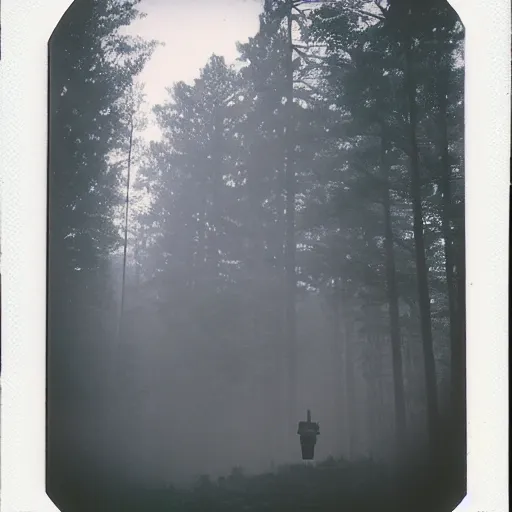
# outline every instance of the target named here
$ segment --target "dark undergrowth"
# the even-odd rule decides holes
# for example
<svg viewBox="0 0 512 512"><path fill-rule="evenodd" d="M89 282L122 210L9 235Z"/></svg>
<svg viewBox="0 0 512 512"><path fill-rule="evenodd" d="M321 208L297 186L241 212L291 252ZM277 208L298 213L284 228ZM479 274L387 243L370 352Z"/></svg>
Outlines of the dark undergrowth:
<svg viewBox="0 0 512 512"><path fill-rule="evenodd" d="M393 474L388 467L371 461L349 462L331 459L312 465L300 464L282 467L276 472L247 477L241 470L234 470L230 476L213 481L205 475L188 489L176 488L146 489L125 485L106 485L105 481L87 485L61 481L58 499L53 500L62 512L263 512L338 511L355 512L392 511L397 512L413 510L420 512L452 511L464 496L464 479L445 464L438 465L435 472L409 466L400 474Z"/></svg>

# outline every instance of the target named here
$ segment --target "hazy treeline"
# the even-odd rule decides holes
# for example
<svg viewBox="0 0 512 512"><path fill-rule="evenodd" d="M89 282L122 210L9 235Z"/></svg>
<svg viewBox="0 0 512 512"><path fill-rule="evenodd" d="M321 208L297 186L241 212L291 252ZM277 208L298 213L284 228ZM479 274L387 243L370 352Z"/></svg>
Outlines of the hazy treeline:
<svg viewBox="0 0 512 512"><path fill-rule="evenodd" d="M49 463L56 483L70 472L69 453L84 472L95 459L131 478L175 482L199 474L222 475L239 465L256 474L300 459L296 425L310 407L322 427L316 457L368 458L389 462L420 447L443 450L448 459L465 453L464 310L463 28L447 2L345 0L323 4L292 0L265 1L258 33L238 47L240 58L234 67L213 54L194 82L170 84L168 100L153 109L163 137L148 144L141 136L145 122L142 90L134 81L157 44L128 37L118 30L139 16L136 1L77 1L57 28L51 40L49 367ZM126 291L120 316L123 234L127 170L131 176L127 238Z"/></svg>

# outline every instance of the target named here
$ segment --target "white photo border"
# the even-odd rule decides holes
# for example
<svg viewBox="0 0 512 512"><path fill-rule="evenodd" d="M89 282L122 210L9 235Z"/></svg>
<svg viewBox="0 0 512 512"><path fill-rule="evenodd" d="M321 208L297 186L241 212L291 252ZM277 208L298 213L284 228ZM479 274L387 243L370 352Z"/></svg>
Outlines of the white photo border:
<svg viewBox="0 0 512 512"><path fill-rule="evenodd" d="M2 275L2 344L1 505L4 512L49 512L58 510L45 492L45 405L47 154L47 67L48 39L72 0L2 0L2 41L0 68L1 100L0 145ZM466 27L466 135L465 139L466 161L467 334L468 494L457 511L498 512L505 511L508 500L508 322L508 241L510 130L511 0L495 0L483 3L479 0L450 0Z"/></svg>

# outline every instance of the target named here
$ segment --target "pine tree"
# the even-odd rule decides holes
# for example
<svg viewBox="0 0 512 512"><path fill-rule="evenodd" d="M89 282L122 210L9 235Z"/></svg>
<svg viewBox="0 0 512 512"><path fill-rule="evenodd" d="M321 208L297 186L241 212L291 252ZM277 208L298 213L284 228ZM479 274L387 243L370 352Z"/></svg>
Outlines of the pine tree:
<svg viewBox="0 0 512 512"><path fill-rule="evenodd" d="M101 373L101 365L109 363L106 348L113 330L115 316L109 283L109 257L120 241L114 221L116 210L121 198L118 192L119 174L109 163L109 157L119 144L122 113L119 101L151 54L153 44L121 35L118 30L141 15L136 8L138 1L100 1L88 0L74 3L57 26L50 40L50 102L49 213L50 223L49 246L49 347L48 400L50 427L48 453L52 479L50 486L55 490L55 478L63 478L63 465L73 464L64 455L73 444L67 447L64 416L74 416L80 411L98 411L102 405L98 391L104 380L91 375L91 371Z"/></svg>

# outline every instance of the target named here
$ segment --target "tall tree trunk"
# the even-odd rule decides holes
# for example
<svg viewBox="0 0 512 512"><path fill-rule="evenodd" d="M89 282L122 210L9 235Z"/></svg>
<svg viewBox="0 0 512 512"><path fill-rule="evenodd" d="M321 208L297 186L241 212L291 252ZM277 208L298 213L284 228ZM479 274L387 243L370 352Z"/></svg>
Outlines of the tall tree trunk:
<svg viewBox="0 0 512 512"><path fill-rule="evenodd" d="M293 111L293 65L292 14L293 0L287 0L287 39L286 74L286 93L285 118L286 128L285 137L286 159L285 165L286 195L286 224L285 247L286 297L286 309L285 313L286 323L286 336L288 367L288 414L289 428L294 430L296 421L297 384L296 323L296 257L295 224L296 177L294 166Z"/></svg>
<svg viewBox="0 0 512 512"><path fill-rule="evenodd" d="M276 218L275 219L275 228L272 232L272 248L274 252L273 256L275 259L275 267L279 276L284 276L285 260L285 253L284 249L285 245L286 227L285 211L286 207L285 201L286 185L286 147L284 144L280 156L281 160L278 163L278 168L275 173L274 186ZM286 138L286 127L283 125L282 137ZM282 285L285 285L286 280L285 278Z"/></svg>
<svg viewBox="0 0 512 512"><path fill-rule="evenodd" d="M380 379L381 381L380 355L375 345L370 326L371 322L368 315L365 313L365 330L364 339L365 355L364 355L367 366L366 375L366 382L368 394L367 413L367 420L369 424L370 437L371 445L370 449L372 456L380 460L382 457L382 431L381 412L379 404L380 402Z"/></svg>
<svg viewBox="0 0 512 512"><path fill-rule="evenodd" d="M437 445L438 411L437 384L432 332L430 298L428 282L428 269L425 249L421 186L421 180L417 139L417 123L416 84L412 62L412 39L408 34L403 39L404 51L406 90L409 114L409 147L411 194L414 220L413 225L419 306L426 387L427 425L430 449L432 449Z"/></svg>
<svg viewBox="0 0 512 512"><path fill-rule="evenodd" d="M286 181L285 177L286 167L286 151L283 147L281 164L276 172L275 187L276 222L272 233L273 237L272 246L274 261L274 270L275 278L279 285L277 292L278 307L276 329L276 353L277 383L280 399L280 408L279 417L281 421L283 440L288 438L287 412L286 404L288 399L287 394L287 369L286 362L287 340L287 321L286 317L287 297L287 282L285 256L286 223L285 214L285 201ZM285 137L285 129L282 136Z"/></svg>
<svg viewBox="0 0 512 512"><path fill-rule="evenodd" d="M345 381L346 401L347 423L348 451L348 456L349 460L353 460L355 455L356 436L354 426L356 422L354 421L355 415L355 400L353 358L351 331L345 319L344 318L343 323L344 353L344 365Z"/></svg>
<svg viewBox="0 0 512 512"><path fill-rule="evenodd" d="M396 269L394 251L394 238L392 224L389 177L387 161L387 143L383 135L381 141L381 155L382 175L385 180L383 198L385 231L386 275L390 322L390 335L392 355L395 413L395 428L397 460L401 459L400 454L405 441L406 429L406 413L401 342L399 300L396 279ZM386 126L382 125L383 133Z"/></svg>
<svg viewBox="0 0 512 512"><path fill-rule="evenodd" d="M344 366L344 343L341 329L340 302L336 290L332 296L328 298L328 308L327 312L331 329L331 349L330 353L331 359L331 369L333 376L333 385L336 391L335 402L333 406L336 412L336 418L334 426L339 432L343 432L345 444L348 452L350 427L349 420L346 410L345 384L344 379L345 375Z"/></svg>
<svg viewBox="0 0 512 512"><path fill-rule="evenodd" d="M447 121L447 102L449 71L441 62L437 83L437 99L439 111L438 116L439 145L441 160L441 173L440 186L442 194L442 201L441 224L444 241L445 262L450 324L450 336L452 360L452 368L457 359L461 338L459 330L460 326L457 316L457 287L454 270L455 262L454 256L452 224L453 216L453 201L451 187L452 172L450 161ZM461 398L457 396L457 380L461 377L456 365L456 371L452 373L452 388L451 406L456 408L456 402Z"/></svg>
<svg viewBox="0 0 512 512"><path fill-rule="evenodd" d="M377 459L376 446L378 445L377 432L377 423L375 419L374 397L375 395L373 379L370 376L368 370L365 375L365 411L367 452L372 460Z"/></svg>
<svg viewBox="0 0 512 512"><path fill-rule="evenodd" d="M442 166L440 183L442 195L442 228L445 241L445 258L449 305L451 353L451 426L452 430L450 438L453 445L453 455L458 466L457 473L463 474L466 454L466 404L465 397L466 393L465 350L466 339L465 334L465 281L464 216L460 219L458 228L455 232L452 227L455 223L453 195L451 188L452 172L450 160L447 121L447 98L449 86L449 68L441 62L443 56L439 55L440 68L437 85L437 97L439 112L439 142ZM455 245L455 237L458 237L458 251Z"/></svg>
<svg viewBox="0 0 512 512"><path fill-rule="evenodd" d="M330 307L331 311L332 337L331 358L332 356L332 368L336 378L334 384L339 391L336 395L337 399L334 405L339 419L334 426L344 433L344 445L347 458L350 459L352 455L351 444L351 414L349 409L347 387L347 374L346 370L348 358L346 330L344 328L342 299L340 290L335 290Z"/></svg>
<svg viewBox="0 0 512 512"><path fill-rule="evenodd" d="M135 275L135 285L137 289L140 287L141 281L141 275L140 252L140 246L141 242L137 239L136 238L134 252Z"/></svg>
<svg viewBox="0 0 512 512"><path fill-rule="evenodd" d="M451 361L451 380L453 409L454 440L456 444L455 454L457 475L458 473L465 480L466 468L467 440L466 409L466 301L465 244L465 228L463 219L460 227L461 231L460 236L460 248L457 260L457 294L458 310L457 314L458 328L458 343L452 348Z"/></svg>
<svg viewBox="0 0 512 512"><path fill-rule="evenodd" d="M274 412L276 436L281 450L290 442L291 437L289 429L287 404L289 399L287 391L287 370L286 361L287 339L286 313L287 297L287 280L285 262L285 237L286 233L285 202L286 181L285 177L286 167L286 149L283 144L280 153L280 157L277 163L272 185L275 202L275 220L268 230L267 242L269 252L273 262L272 274L277 286L275 293L276 304L275 311L274 351L275 357L275 377L273 399L276 408ZM285 127L281 125L283 139L286 135Z"/></svg>
<svg viewBox="0 0 512 512"><path fill-rule="evenodd" d="M284 426L286 419L282 417L283 409L283 399L280 381L282 373L281 362L282 358L281 345L278 340L282 339L278 331L279 327L272 322L274 310L269 307L266 298L272 296L274 291L270 289L275 283L273 272L270 268L266 259L267 251L273 252L274 232L268 232L268 224L264 223L262 183L262 177L259 165L260 161L259 156L261 149L253 147L248 160L250 165L246 183L249 209L251 218L248 244L247 265L253 297L252 304L255 341L260 343L264 340L266 346L271 338L273 342L269 351L270 363L267 377L263 387L263 392L266 399L265 406L266 413L264 427L266 431L268 440L267 447L269 454L269 462L278 454L286 433ZM283 245L283 239L281 235L281 253ZM269 323L274 326L274 330L269 327ZM278 264L283 264L281 258ZM278 315L281 321L283 315Z"/></svg>
<svg viewBox="0 0 512 512"><path fill-rule="evenodd" d="M129 146L128 151L127 174L125 206L124 240L123 251L122 281L121 286L121 301L118 325L117 330L117 341L119 342L122 335L122 330L124 317L125 297L125 289L126 273L127 257L128 235L129 213L130 190L131 170L131 166L133 145L134 123L134 114L132 111L130 121Z"/></svg>
<svg viewBox="0 0 512 512"><path fill-rule="evenodd" d="M347 311L348 298L344 290L340 290L338 310L338 314L341 320L341 332L340 332L343 350L343 372L344 376L343 383L344 390L346 423L347 433L347 456L349 460L353 460L355 453L355 413L354 367L353 369L354 361L352 347L352 331L350 328Z"/></svg>
<svg viewBox="0 0 512 512"><path fill-rule="evenodd" d="M128 376L131 369L132 363L131 357L132 353L129 346L124 341L126 329L125 324L125 292L127 257L129 216L131 172L134 127L134 113L132 110L130 120L130 127L127 166L127 173L125 201L123 255L121 289L120 306L118 319L116 327L115 340L111 348L112 366L113 370L110 374L109 388L111 401L117 404L117 412L121 411L124 413L126 391L130 383ZM106 418L105 427L109 437L114 435L118 419L117 414L113 414L113 409L110 407Z"/></svg>
<svg viewBox="0 0 512 512"><path fill-rule="evenodd" d="M458 343L452 346L451 361L452 414L453 424L454 453L456 464L455 472L465 479L466 469L467 437L466 414L466 289L465 242L465 225L464 202L460 207L460 216L456 217L454 224L456 228L454 239L455 279L456 284L457 318L457 327Z"/></svg>

